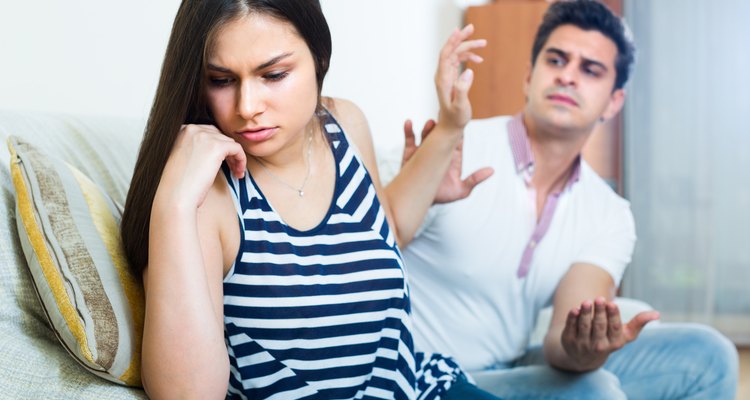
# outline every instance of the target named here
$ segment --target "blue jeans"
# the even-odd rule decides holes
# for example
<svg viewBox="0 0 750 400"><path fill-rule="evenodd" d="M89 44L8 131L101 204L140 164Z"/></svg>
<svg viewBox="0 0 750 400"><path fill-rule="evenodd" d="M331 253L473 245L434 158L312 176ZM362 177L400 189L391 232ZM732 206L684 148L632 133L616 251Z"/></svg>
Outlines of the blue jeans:
<svg viewBox="0 0 750 400"><path fill-rule="evenodd" d="M441 396L441 400L501 400L501 399L479 388L475 385L467 381L465 378L461 377L458 381L454 382L446 393Z"/></svg>
<svg viewBox="0 0 750 400"><path fill-rule="evenodd" d="M646 326L638 339L612 354L602 368L588 373L568 373L550 367L546 364L540 347L531 348L525 355L509 365L471 373L478 386L504 399L687 399L735 400L739 366L737 350L731 342L713 328L698 324L659 323Z"/></svg>

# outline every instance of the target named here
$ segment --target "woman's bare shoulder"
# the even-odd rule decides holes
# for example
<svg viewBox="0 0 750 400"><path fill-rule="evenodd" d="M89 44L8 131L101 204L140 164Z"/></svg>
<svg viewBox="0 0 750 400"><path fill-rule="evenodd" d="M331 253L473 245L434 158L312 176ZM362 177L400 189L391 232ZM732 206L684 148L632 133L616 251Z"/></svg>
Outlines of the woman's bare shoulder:
<svg viewBox="0 0 750 400"><path fill-rule="evenodd" d="M353 102L347 99L327 97L322 100L324 105L338 122L341 124L343 129L350 135L356 138L365 135L369 137L369 128L366 117L361 109Z"/></svg>

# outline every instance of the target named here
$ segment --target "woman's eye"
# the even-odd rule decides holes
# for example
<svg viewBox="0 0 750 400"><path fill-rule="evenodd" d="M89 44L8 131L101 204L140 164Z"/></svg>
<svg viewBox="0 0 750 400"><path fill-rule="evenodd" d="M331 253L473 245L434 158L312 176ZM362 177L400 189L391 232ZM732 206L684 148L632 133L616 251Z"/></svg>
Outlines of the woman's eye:
<svg viewBox="0 0 750 400"><path fill-rule="evenodd" d="M234 81L230 78L210 78L209 80L211 85L217 87L224 87L229 85Z"/></svg>
<svg viewBox="0 0 750 400"><path fill-rule="evenodd" d="M277 73L270 73L263 75L266 80L274 82L279 81L285 78L288 74L288 72L281 72Z"/></svg>

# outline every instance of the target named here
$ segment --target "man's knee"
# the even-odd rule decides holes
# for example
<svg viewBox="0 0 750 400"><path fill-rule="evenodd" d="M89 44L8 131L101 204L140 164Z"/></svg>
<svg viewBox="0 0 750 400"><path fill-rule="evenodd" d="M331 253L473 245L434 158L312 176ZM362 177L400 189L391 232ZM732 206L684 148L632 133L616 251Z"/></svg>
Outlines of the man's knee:
<svg viewBox="0 0 750 400"><path fill-rule="evenodd" d="M679 344L679 350L684 354L694 359L700 358L702 368L714 367L736 376L738 369L739 362L737 349L729 339L712 327L701 324L685 323L687 324L669 324L673 326L672 336L675 342Z"/></svg>
<svg viewBox="0 0 750 400"><path fill-rule="evenodd" d="M717 330L707 325L690 323L670 324L657 325L653 331L644 330L643 334L647 337L653 334L661 336L661 340L670 343L672 354L667 358L675 361L669 366L673 372L682 371L686 385L698 391L731 396L736 391L739 369L739 358L737 350L733 343Z"/></svg>
<svg viewBox="0 0 750 400"><path fill-rule="evenodd" d="M706 325L696 324L689 324L689 340L696 350L694 354L701 354L701 359L697 360L705 371L703 378L717 383L722 382L727 385L732 385L736 387L739 369L739 358L737 350L734 344L725 336L715 329ZM709 385L712 382L704 382Z"/></svg>
<svg viewBox="0 0 750 400"><path fill-rule="evenodd" d="M627 399L620 385L619 379L612 373L602 368L597 370L581 374L575 374L573 380L577 388L575 392L580 399Z"/></svg>

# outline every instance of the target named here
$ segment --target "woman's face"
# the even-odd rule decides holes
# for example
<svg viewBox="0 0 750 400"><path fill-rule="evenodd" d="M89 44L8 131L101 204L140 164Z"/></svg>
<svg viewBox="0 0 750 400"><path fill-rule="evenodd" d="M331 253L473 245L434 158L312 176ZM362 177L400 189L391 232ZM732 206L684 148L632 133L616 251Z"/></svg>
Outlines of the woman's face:
<svg viewBox="0 0 750 400"><path fill-rule="evenodd" d="M207 101L217 125L221 131L241 144L247 153L257 157L271 157L302 143L317 104L318 94L314 60L306 43L291 24L265 15L254 13L228 23L217 32L213 45L208 54L205 80Z"/></svg>

